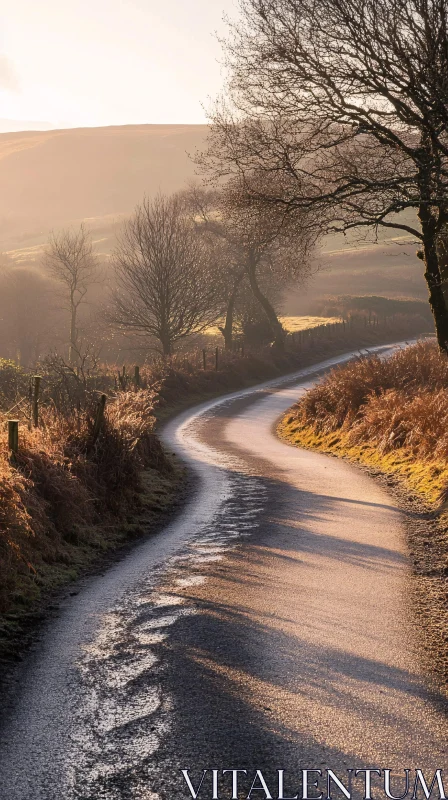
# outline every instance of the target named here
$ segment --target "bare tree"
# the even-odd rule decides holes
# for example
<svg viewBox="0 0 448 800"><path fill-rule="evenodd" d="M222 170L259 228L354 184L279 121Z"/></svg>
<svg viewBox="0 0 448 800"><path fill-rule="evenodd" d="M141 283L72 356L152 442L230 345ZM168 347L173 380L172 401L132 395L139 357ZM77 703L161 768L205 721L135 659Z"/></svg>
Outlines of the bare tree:
<svg viewBox="0 0 448 800"><path fill-rule="evenodd" d="M137 206L133 215L123 226L113 257L117 287L113 293L113 304L109 318L122 329L156 339L159 347L165 356L172 354L175 344L191 334L200 332L215 322L219 311L216 286L213 255L203 237L199 236L186 211L183 199L178 194L171 197L159 195L152 201L146 198Z"/></svg>
<svg viewBox="0 0 448 800"><path fill-rule="evenodd" d="M259 202L258 196L265 191L265 175L253 174L243 180L238 176L228 182L222 192L222 210L223 218L235 245L239 252L243 268L252 293L266 315L273 335L274 343L281 350L284 346L285 332L275 309L262 285L269 276L285 287L292 282L303 282L310 274L315 243L320 233L320 226L316 217L312 220L302 211L288 217Z"/></svg>
<svg viewBox="0 0 448 800"><path fill-rule="evenodd" d="M271 342L273 338L272 329L264 310L254 296L246 276L238 295L235 310L235 326L236 330L246 343L258 347ZM276 273L262 270L259 276L259 281L262 292L268 299L273 308L277 310L281 307L283 293L281 284Z"/></svg>
<svg viewBox="0 0 448 800"><path fill-rule="evenodd" d="M421 244L431 307L440 348L448 353L448 312L440 266L439 235L448 220L448 0L300 0L241 0L241 18L231 28L226 47L229 73L227 100L217 104L212 114L211 140L201 162L215 175L251 176L254 170L276 178L273 191L264 187L257 197L288 212L307 209L327 216L330 230L345 230L366 226L394 228L408 233Z"/></svg>
<svg viewBox="0 0 448 800"><path fill-rule="evenodd" d="M64 306L70 315L69 363L73 365L77 361L79 331L78 326L78 314L80 306L86 301L86 295L89 287L94 281L97 274L98 262L94 252L91 236L82 223L77 231L68 229L52 233L47 247L44 254L44 263L50 275L62 285Z"/></svg>
<svg viewBox="0 0 448 800"><path fill-rule="evenodd" d="M238 244L233 238L231 230L222 217L221 200L221 192L205 189L193 184L183 195L183 199L188 210L192 216L193 223L199 235L206 238L214 254L215 261L217 265L216 274L216 286L220 309L220 317L224 317L223 325L217 325L224 338L225 348L231 351L233 344L234 322L235 309L238 297L245 275L245 271L243 261L244 257Z"/></svg>
<svg viewBox="0 0 448 800"><path fill-rule="evenodd" d="M303 213L287 220L269 210L263 205L250 199L246 185L237 179L233 179L219 191L205 191L193 187L189 194L189 201L195 211L198 228L219 242L220 274L220 286L225 322L221 329L228 350L232 345L234 319L241 298L247 306L247 299L244 294L248 284L253 295L267 317L276 347L283 347L285 333L269 295L269 284L303 280L310 274L312 250L319 231L316 225L305 224L306 217ZM251 186L261 183L262 177L251 177Z"/></svg>

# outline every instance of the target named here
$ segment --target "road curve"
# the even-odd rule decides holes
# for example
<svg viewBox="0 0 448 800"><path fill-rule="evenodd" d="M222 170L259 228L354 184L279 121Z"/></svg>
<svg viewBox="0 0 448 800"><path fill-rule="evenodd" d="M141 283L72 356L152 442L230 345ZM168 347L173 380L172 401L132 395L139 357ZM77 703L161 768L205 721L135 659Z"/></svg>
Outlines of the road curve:
<svg viewBox="0 0 448 800"><path fill-rule="evenodd" d="M363 472L344 462L284 445L272 434L275 421L320 374L340 358L285 378L208 403L173 420L164 431L165 441L189 463L200 479L185 512L163 531L142 544L102 576L84 581L79 594L64 601L57 618L49 622L18 676L16 697L5 715L0 735L0 798L7 800L152 800L190 796L179 769L188 768L195 784L204 769L247 769L240 775L242 796L246 796L256 769L261 770L277 798L276 769L285 769L285 795L296 793L299 768L331 768L344 780L348 768L424 769L427 773L446 766L447 725L444 701L426 677L418 649L418 632L409 603L407 559L402 516L391 497ZM220 776L220 799L230 797L231 775ZM210 774L206 774L199 799L212 797Z"/></svg>

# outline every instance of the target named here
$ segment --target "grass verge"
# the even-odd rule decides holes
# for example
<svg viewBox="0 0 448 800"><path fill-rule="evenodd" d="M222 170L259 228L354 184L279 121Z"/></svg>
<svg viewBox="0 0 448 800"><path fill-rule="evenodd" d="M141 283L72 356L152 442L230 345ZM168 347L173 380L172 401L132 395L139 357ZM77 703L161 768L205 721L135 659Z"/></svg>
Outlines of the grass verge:
<svg viewBox="0 0 448 800"><path fill-rule="evenodd" d="M448 475L448 359L440 354L434 341L421 341L384 359L374 355L364 356L333 370L285 415L278 428L279 435L294 444L317 449L360 462L401 479L429 507L444 513Z"/></svg>
<svg viewBox="0 0 448 800"><path fill-rule="evenodd" d="M278 436L292 445L316 450L360 464L385 483L398 501L407 520L406 530L410 561L414 578L411 589L417 637L423 645L421 653L445 693L448 685L448 459L448 359L439 353L434 341L418 342L386 359L375 356L363 357L333 370L284 415L277 428Z"/></svg>

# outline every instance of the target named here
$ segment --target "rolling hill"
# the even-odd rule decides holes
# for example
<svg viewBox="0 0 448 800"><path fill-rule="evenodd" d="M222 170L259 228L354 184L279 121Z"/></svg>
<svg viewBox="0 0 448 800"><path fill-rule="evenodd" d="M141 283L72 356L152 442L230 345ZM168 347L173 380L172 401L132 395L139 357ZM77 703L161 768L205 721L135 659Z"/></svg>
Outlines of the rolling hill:
<svg viewBox="0 0 448 800"><path fill-rule="evenodd" d="M106 227L110 227L113 218L129 212L145 193L152 195L158 191L171 192L181 188L187 180L194 177L194 166L186 154L201 146L206 132L206 125L131 125L127 126L5 133L0 136L0 249L4 251L37 246L50 229L91 217L92 227L101 229L103 217Z"/></svg>
<svg viewBox="0 0 448 800"><path fill-rule="evenodd" d="M111 252L116 226L145 194L154 195L160 190L168 193L180 189L195 176L195 167L187 155L203 145L207 129L206 125L131 125L94 128L0 133L0 252L6 253L15 263L39 265L43 246L50 230L85 220L92 230L97 249L101 253ZM316 300L327 294L371 294L392 296L427 297L422 266L415 255L416 247L397 232L395 237L372 244L350 242L350 237L332 237L324 242L318 261L321 269L305 289L289 291L284 310L286 314L315 313Z"/></svg>

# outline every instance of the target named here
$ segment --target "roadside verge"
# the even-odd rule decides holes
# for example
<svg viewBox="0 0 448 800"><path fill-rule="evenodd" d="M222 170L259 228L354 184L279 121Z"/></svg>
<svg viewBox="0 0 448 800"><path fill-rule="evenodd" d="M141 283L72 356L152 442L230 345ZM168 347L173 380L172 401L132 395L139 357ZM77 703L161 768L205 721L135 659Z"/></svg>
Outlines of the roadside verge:
<svg viewBox="0 0 448 800"><path fill-rule="evenodd" d="M448 361L440 355L433 342L420 342L383 360L375 355L360 358L329 373L286 412L276 428L279 438L293 446L314 450L356 463L385 485L400 504L407 522L407 542L413 579L410 585L428 660L444 685L448 679L448 490L448 399Z"/></svg>

